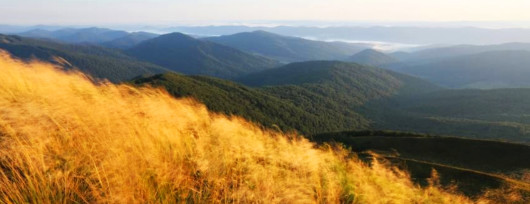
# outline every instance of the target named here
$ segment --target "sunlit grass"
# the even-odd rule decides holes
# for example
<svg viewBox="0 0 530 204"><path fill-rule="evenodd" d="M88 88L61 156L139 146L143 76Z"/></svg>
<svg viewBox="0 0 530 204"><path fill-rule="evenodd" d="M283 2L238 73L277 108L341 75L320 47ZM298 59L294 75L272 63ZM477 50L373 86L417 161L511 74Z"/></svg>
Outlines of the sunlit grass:
<svg viewBox="0 0 530 204"><path fill-rule="evenodd" d="M4 52L0 57L0 176L0 203L178 203L183 202L206 203L472 203L471 199L443 191L436 187L420 188L412 183L406 173L390 169L377 162L370 166L350 156L347 150L329 146L318 147L299 136L268 131L239 118L232 118L208 112L204 106L190 99L174 99L161 90L103 83L96 85L79 73L58 71L50 65L36 62L26 64L12 59Z"/></svg>

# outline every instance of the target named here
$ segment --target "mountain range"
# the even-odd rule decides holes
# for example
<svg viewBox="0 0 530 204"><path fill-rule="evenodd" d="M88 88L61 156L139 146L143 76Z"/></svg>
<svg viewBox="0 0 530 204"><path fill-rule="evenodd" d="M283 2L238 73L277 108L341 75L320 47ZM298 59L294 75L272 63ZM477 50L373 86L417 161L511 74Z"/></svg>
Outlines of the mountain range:
<svg viewBox="0 0 530 204"><path fill-rule="evenodd" d="M138 59L153 63L184 74L196 74L220 77L223 78L232 78L253 72L275 67L281 64L271 59L243 52L237 49L208 41L198 39L179 33L170 33L145 41L125 51L125 53Z"/></svg>
<svg viewBox="0 0 530 204"><path fill-rule="evenodd" d="M399 43L413 45L444 44L494 44L516 42L530 42L530 29L522 28L502 28L498 29L494 28L468 27L437 27L395 26L328 26L324 27L308 26L274 26L272 27L260 26L224 25L226 26L179 26L160 29L164 32L180 32L199 35L213 36L220 35L230 35L242 32L248 32L256 30L262 30L287 36L306 37L323 41L332 40L370 41Z"/></svg>
<svg viewBox="0 0 530 204"><path fill-rule="evenodd" d="M285 36L280 35L264 31L254 31L216 37L209 37L204 39L221 44L237 48L244 51L261 55L283 62L293 62L315 60L341 60L366 48L366 45L340 42L328 42L308 40L301 38Z"/></svg>
<svg viewBox="0 0 530 204"><path fill-rule="evenodd" d="M91 28L84 28L80 29L74 28L66 28L53 31L50 31L42 29L37 29L19 33L17 35L25 37L37 38L50 39L71 43L91 43L95 44L113 40L119 38L127 36L128 32L122 31L93 27Z"/></svg>
<svg viewBox="0 0 530 204"><path fill-rule="evenodd" d="M358 62L373 66L335 61L313 61L293 63L284 66L270 59L206 40L193 38L179 33L173 33L146 40L123 50L106 48L94 45L70 44L39 39L32 39L14 36L2 36L0 47L20 58L27 59L35 58L62 65L70 69L75 68L85 72L96 78L102 78L117 82L127 81L133 78L140 79L162 73L172 72L220 77L230 79L243 85L218 79L196 77L192 79L181 75L170 75L146 81L176 81L164 87L173 90L189 90L185 92L173 91L175 96L191 95L200 99L200 95L194 95L194 91L205 89L202 93L208 93L211 102L204 102L216 111L245 116L252 121L257 121L269 127L276 125L285 130L292 129L307 133L314 133L364 128L390 129L472 137L477 138L495 138L498 133L503 133L503 139L527 142L524 121L512 119L524 116L514 116L509 120L503 115L465 117L457 114L452 117L420 112L413 106L400 106L408 95L411 101L419 101L435 95L443 89L424 80L404 74L374 67L374 63L396 58L378 51L366 50L357 55L358 59L370 59ZM466 102L462 101L449 106L435 106L432 111L445 112L454 112L453 107L465 106ZM255 104L256 100L265 105L256 105L244 111L237 111L237 104ZM513 106L522 106L524 101L514 99ZM502 57L505 50L485 58ZM263 98L278 104L285 104L273 108L270 102L264 102ZM224 99L217 98L216 93L226 92ZM235 98L244 98L245 102L231 103ZM254 90L248 93L240 93L236 90ZM230 105L214 106L221 101ZM289 121L289 114L299 119ZM491 97L501 97L503 93L496 93ZM512 61L522 61L516 55ZM443 98L442 102L455 100L448 98ZM180 85L188 88L174 88ZM172 66L187 64L191 66ZM501 101L493 104L502 105ZM471 95L479 90L466 94ZM508 92L508 96L516 94ZM270 108L274 113L267 112ZM416 103L406 102L411 105Z"/></svg>

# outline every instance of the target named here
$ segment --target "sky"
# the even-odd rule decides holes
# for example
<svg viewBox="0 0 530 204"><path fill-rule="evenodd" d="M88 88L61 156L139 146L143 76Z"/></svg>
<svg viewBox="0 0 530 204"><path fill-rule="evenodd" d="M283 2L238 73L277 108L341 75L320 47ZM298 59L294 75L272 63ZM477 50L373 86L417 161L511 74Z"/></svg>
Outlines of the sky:
<svg viewBox="0 0 530 204"><path fill-rule="evenodd" d="M124 24L221 24L229 22L304 21L337 21L346 22L350 21L389 22L404 22L408 21L421 22L487 21L526 22L530 22L530 0L142 0L0 0L0 24L21 25L34 25L38 24L57 25L101 25Z"/></svg>

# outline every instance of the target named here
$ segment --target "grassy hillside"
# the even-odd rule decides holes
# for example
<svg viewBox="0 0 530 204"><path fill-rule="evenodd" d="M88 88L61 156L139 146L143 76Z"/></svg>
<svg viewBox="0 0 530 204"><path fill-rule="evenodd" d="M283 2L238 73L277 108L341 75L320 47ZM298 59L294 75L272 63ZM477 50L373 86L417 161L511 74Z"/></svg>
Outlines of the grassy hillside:
<svg viewBox="0 0 530 204"><path fill-rule="evenodd" d="M170 34L162 35L153 39L144 41L138 45L127 50L126 53L133 57L159 65L180 73L189 74L214 76L224 78L234 78L246 74L274 67L279 65L276 61L266 58L246 53L239 50L212 42L196 39L186 35L178 33L172 33Z"/></svg>
<svg viewBox="0 0 530 204"><path fill-rule="evenodd" d="M41 40L26 38L15 36L0 35L0 48L9 52L14 56L23 59L37 59L63 65L66 68L76 68L96 78L105 78L117 82L131 79L139 75L168 72L169 70L156 65L136 60L116 50L96 46L82 45L77 45L58 43L45 40Z"/></svg>
<svg viewBox="0 0 530 204"><path fill-rule="evenodd" d="M0 57L0 111L0 183L0 203L172 203L176 202L207 203L384 203L392 202L405 203L473 203L471 199L433 187L421 188L413 184L403 172L390 170L376 161L370 166L354 158L347 157L348 152L339 148L323 147L318 148L306 140L294 135L288 135L261 129L243 120L210 113L202 105L187 99L177 100L162 91L148 88L137 89L126 85L101 84L97 86L78 73L64 74L51 66L37 63L27 64L11 60L4 55Z"/></svg>
<svg viewBox="0 0 530 204"><path fill-rule="evenodd" d="M449 137L442 137L385 131L362 131L358 132L348 132L326 133L312 136L313 141L324 142L341 142L356 152L365 152L369 151L376 152L389 158L396 164L405 164L404 168L410 171L419 183L426 184L433 167L439 172L442 184L447 185L455 184L459 185L459 190L463 191L470 195L479 194L488 188L497 188L507 184L517 186L530 197L530 181L528 177L530 170L530 164L528 160L530 156L530 146L526 145L484 140L478 140Z"/></svg>
<svg viewBox="0 0 530 204"><path fill-rule="evenodd" d="M360 45L336 42L328 42L308 40L301 38L285 36L280 35L263 31L255 31L253 32L247 32L230 35L215 37L209 37L204 39L214 42L233 47L252 53L254 53L265 56L284 62L291 62L315 60L335 60L344 59L366 48Z"/></svg>

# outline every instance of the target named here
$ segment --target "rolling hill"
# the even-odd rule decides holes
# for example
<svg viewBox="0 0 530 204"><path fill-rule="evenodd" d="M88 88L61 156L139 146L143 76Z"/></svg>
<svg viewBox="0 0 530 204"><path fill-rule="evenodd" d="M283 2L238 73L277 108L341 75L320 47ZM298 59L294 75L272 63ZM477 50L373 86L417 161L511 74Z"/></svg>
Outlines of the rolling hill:
<svg viewBox="0 0 530 204"><path fill-rule="evenodd" d="M274 67L280 64L273 60L255 55L249 54L233 48L208 41L196 39L180 33L172 33L159 36L153 39L147 40L125 51L129 55L141 60L147 61L167 68L180 73L212 76L224 78L231 78L258 71Z"/></svg>
<svg viewBox="0 0 530 204"><path fill-rule="evenodd" d="M503 43L505 44L483 45L465 45L447 46L424 49L415 52L403 53L395 53L392 55L403 61L414 62L422 62L442 59L447 58L457 57L459 56L477 54L485 52L497 51L518 50L525 50L530 51L530 43Z"/></svg>
<svg viewBox="0 0 530 204"><path fill-rule="evenodd" d="M347 57L347 61L366 65L379 67L383 67L399 63L400 62L398 59L391 56L383 53L376 50L370 49L366 49L348 58Z"/></svg>
<svg viewBox="0 0 530 204"><path fill-rule="evenodd" d="M358 105L366 101L396 94L416 94L434 91L439 89L438 87L422 80L402 74L374 67L353 63L334 61L311 61L307 62L292 63L281 67L252 74L236 79L241 83L252 86L270 86L297 85L325 95L330 95L337 94L341 97L329 97L337 100L347 97L350 102L355 101ZM328 88L334 90L326 92Z"/></svg>
<svg viewBox="0 0 530 204"><path fill-rule="evenodd" d="M440 85L453 88L507 88L530 87L530 83L527 78L530 78L530 51L520 50L511 50L509 51L493 51L444 59L417 65L405 66L398 69L398 71L423 78Z"/></svg>
<svg viewBox="0 0 530 204"><path fill-rule="evenodd" d="M114 82L118 82L131 79L139 75L162 73L171 71L162 67L152 64L146 62L142 62L128 56L116 50L106 48L97 46L87 45L77 45L54 42L46 40L41 40L14 36L0 35L0 49L7 51L16 57L27 60L34 59L60 64L67 69L76 68L96 78L104 78Z"/></svg>
<svg viewBox="0 0 530 204"><path fill-rule="evenodd" d="M92 28L66 28L53 31L50 31L42 29L36 29L20 33L17 33L17 35L25 37L37 38L52 39L64 42L73 43L84 43L97 44L102 43L124 37L128 35L128 33L124 31L113 30L104 28L90 27Z"/></svg>
<svg viewBox="0 0 530 204"><path fill-rule="evenodd" d="M146 40L148 40L156 37L160 35L158 35L153 33L143 32L132 32L134 33L130 33L125 36L108 41L101 43L102 46L113 48L126 49L133 47Z"/></svg>
<svg viewBox="0 0 530 204"><path fill-rule="evenodd" d="M337 60L344 59L348 56L352 55L366 48L366 47L359 44L355 44L338 42L328 42L308 40L301 38L285 36L280 35L263 31L255 31L251 32L246 32L216 37L209 37L204 39L214 42L237 48L248 52L257 54L271 58L283 62L293 62L315 60Z"/></svg>

